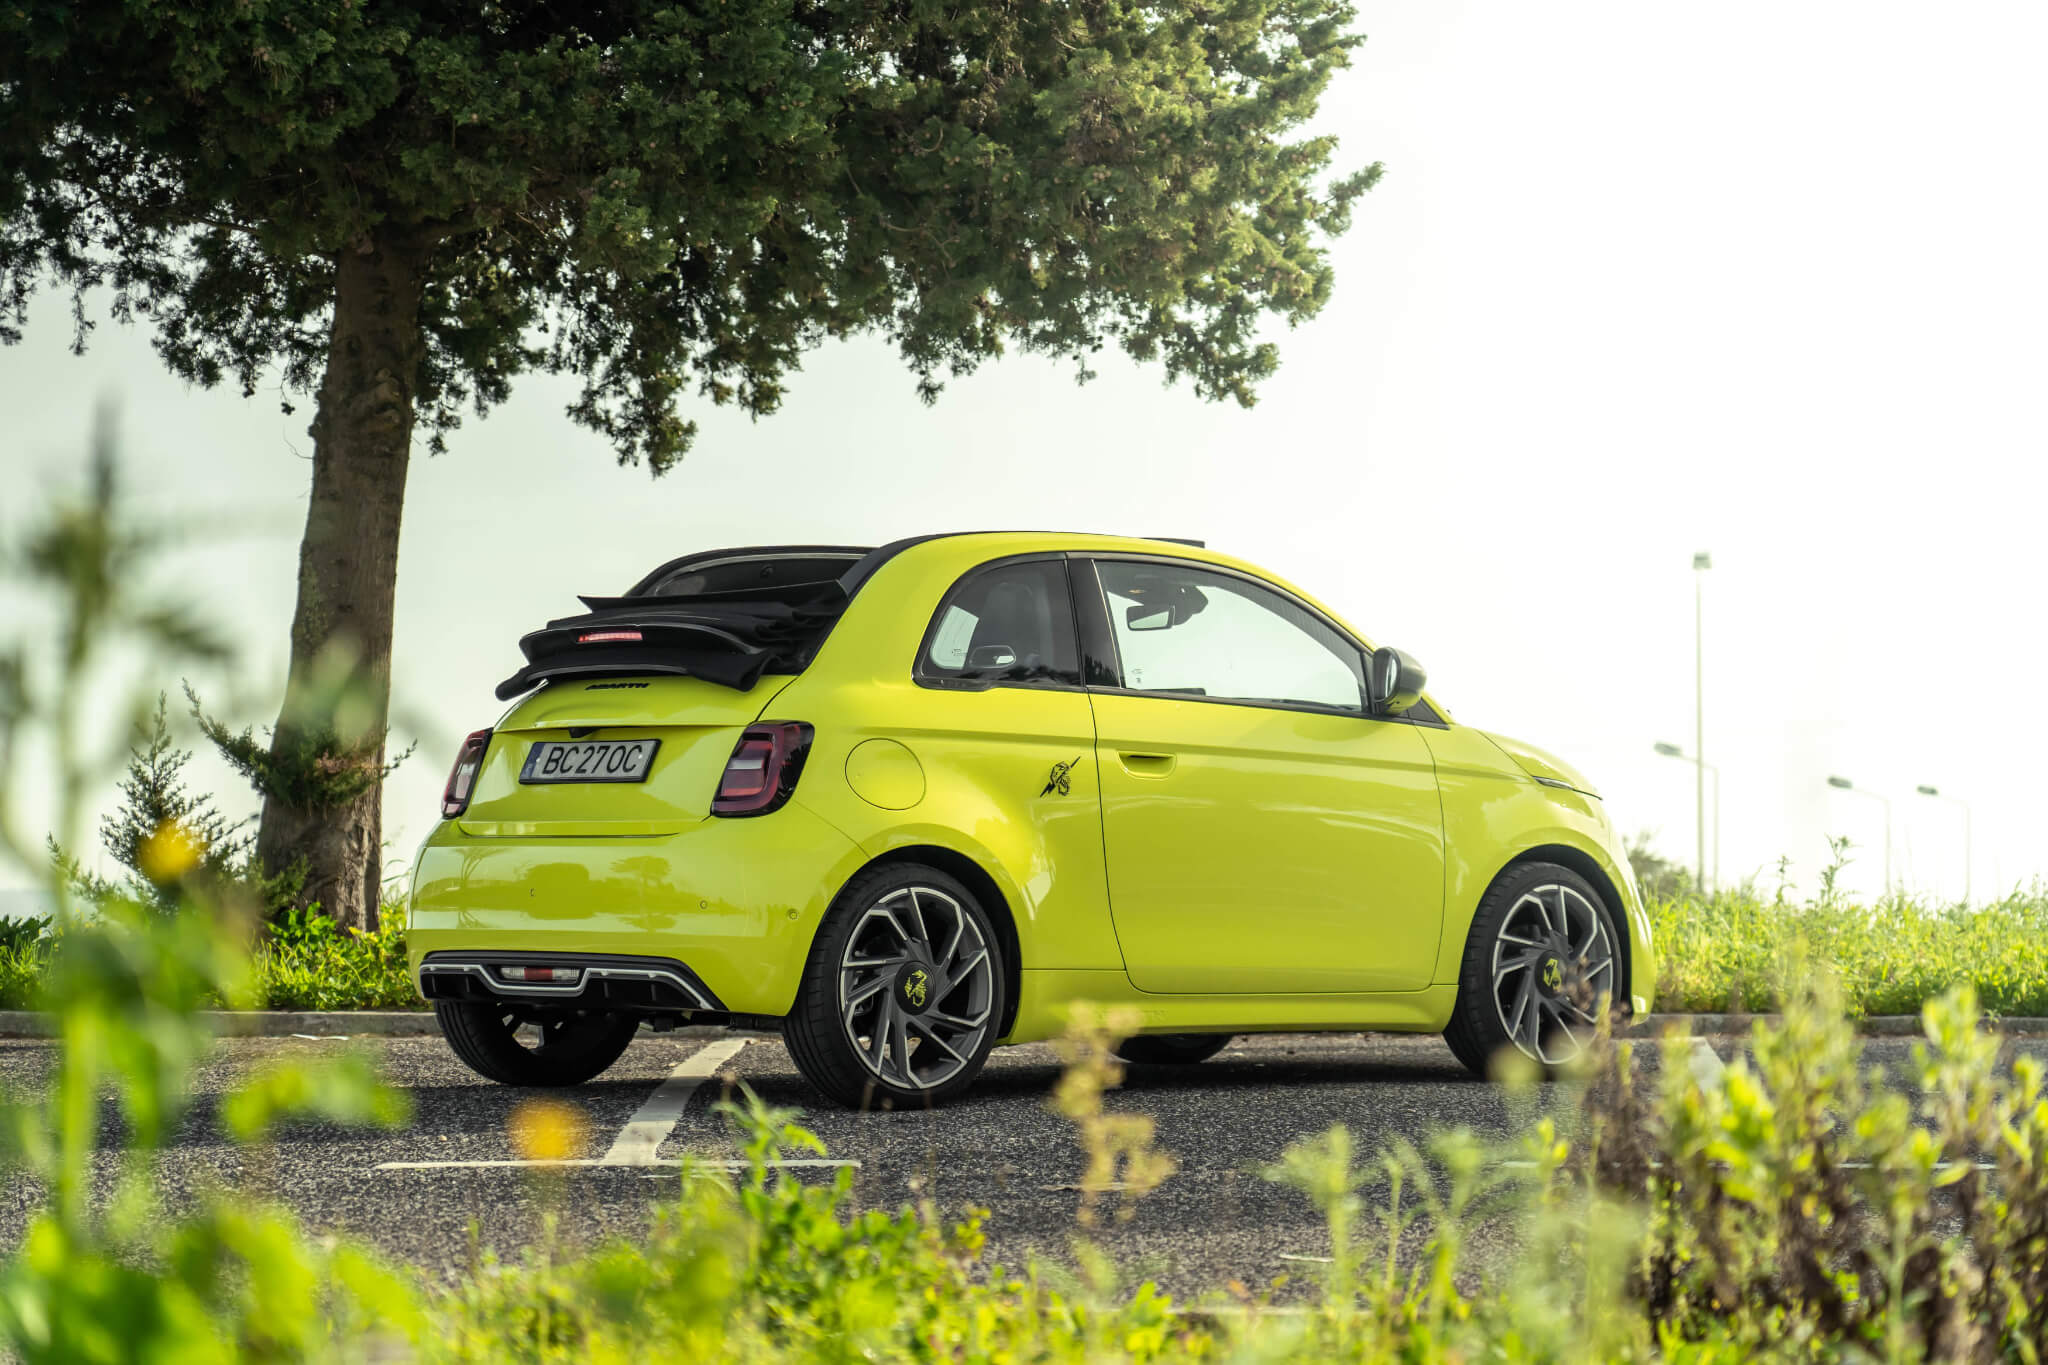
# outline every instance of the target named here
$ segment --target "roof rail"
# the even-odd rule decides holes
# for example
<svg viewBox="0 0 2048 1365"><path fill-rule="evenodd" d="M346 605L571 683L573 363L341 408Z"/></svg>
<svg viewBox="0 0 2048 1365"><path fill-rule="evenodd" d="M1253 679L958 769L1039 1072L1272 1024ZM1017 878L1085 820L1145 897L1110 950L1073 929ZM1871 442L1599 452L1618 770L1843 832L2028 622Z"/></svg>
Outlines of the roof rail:
<svg viewBox="0 0 2048 1365"><path fill-rule="evenodd" d="M1201 539L1171 536L1147 536L1140 538L1182 545L1197 548L1206 548L1206 542Z"/></svg>

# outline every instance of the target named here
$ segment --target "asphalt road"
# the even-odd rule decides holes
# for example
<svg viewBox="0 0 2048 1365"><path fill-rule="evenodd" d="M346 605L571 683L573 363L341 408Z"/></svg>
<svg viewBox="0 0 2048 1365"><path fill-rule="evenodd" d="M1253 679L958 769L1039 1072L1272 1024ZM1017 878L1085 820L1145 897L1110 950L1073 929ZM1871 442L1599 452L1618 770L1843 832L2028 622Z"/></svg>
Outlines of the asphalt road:
<svg viewBox="0 0 2048 1365"><path fill-rule="evenodd" d="M940 1110L858 1114L826 1106L807 1089L778 1039L729 1035L681 1038L644 1034L604 1078L561 1096L582 1107L589 1123L581 1164L547 1171L493 1164L517 1160L506 1123L513 1106L540 1093L492 1085L469 1073L437 1038L364 1040L242 1039L223 1041L199 1078L195 1107L158 1165L161 1195L171 1205L210 1185L226 1184L285 1199L314 1230L347 1232L435 1275L459 1277L469 1263L472 1222L482 1244L512 1255L537 1234L545 1186L554 1185L562 1233L571 1244L635 1235L678 1177L671 1163L685 1154L731 1160L738 1151L713 1102L742 1080L769 1102L801 1109L836 1161L855 1161L855 1198L885 1208L928 1197L945 1209L986 1207L992 1259L1015 1268L1033 1253L1063 1259L1074 1231L1082 1157L1072 1125L1046 1105L1060 1067L1049 1046L1001 1049L967 1095ZM1274 1035L1240 1039L1213 1061L1175 1071L1134 1071L1109 1106L1148 1113L1181 1169L1122 1222L1107 1219L1098 1236L1129 1266L1184 1294L1238 1281L1258 1289L1285 1275L1300 1280L1329 1249L1321 1221L1305 1200L1259 1174L1293 1141L1343 1122L1355 1132L1362 1159L1397 1135L1419 1142L1450 1125L1506 1137L1529 1121L1530 1110L1498 1087L1468 1078L1439 1039L1373 1035ZM272 1058L308 1058L348 1045L371 1047L391 1083L411 1093L414 1117L403 1131L373 1133L303 1125L285 1132L269 1152L237 1148L216 1126L213 1109L237 1079ZM17 1092L38 1086L53 1057L48 1042L0 1041L0 1077ZM12 1245L41 1192L18 1180L0 1205L0 1244ZM1903 1040L1869 1040L1869 1059L1901 1062L1910 1046ZM1546 1085L1533 1104L1568 1109L1576 1092ZM1738 1044L1716 1040L1717 1057ZM2047 1039L2007 1044L2040 1049Z"/></svg>

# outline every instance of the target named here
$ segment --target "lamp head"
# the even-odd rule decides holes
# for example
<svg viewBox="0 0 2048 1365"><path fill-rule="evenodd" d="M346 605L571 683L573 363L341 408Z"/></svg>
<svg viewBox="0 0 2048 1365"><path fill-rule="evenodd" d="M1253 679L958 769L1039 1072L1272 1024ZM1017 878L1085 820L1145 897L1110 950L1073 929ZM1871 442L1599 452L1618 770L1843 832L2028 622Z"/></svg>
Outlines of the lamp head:
<svg viewBox="0 0 2048 1365"><path fill-rule="evenodd" d="M1656 742L1653 749L1658 755L1684 758L1684 752L1680 746L1665 742Z"/></svg>
<svg viewBox="0 0 2048 1365"><path fill-rule="evenodd" d="M1920 794L1935 797L1940 795L1938 788L1932 785L1923 785L1917 786L1916 791Z"/></svg>
<svg viewBox="0 0 2048 1365"><path fill-rule="evenodd" d="M1830 776L1825 780L1829 786L1839 789L1848 790L1853 789L1853 785L1849 779L1838 776Z"/></svg>

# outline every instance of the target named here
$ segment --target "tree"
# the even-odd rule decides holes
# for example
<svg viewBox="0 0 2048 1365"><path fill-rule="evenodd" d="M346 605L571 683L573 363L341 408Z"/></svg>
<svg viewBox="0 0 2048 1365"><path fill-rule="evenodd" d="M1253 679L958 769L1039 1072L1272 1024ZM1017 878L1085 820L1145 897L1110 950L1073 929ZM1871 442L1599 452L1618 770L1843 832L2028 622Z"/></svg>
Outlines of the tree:
<svg viewBox="0 0 2048 1365"><path fill-rule="evenodd" d="M286 696L269 744L274 765L358 777L331 806L286 798L318 784L281 782L265 792L258 857L307 859L306 891L348 924L374 925L381 868L377 776L382 770L399 523L414 426L436 452L465 405L486 411L526 369L576 373L585 383L571 414L658 475L685 453L695 430L676 410L684 391L761 416L777 408L787 371L820 340L873 330L893 339L924 397L1009 346L1087 363L1110 341L1211 397L1247 402L1277 361L1261 322L1311 317L1332 286L1324 248L1380 168L1328 180L1334 140L1301 132L1327 82L1359 41L1345 0L1043 0L975 5L914 0L600 0L574 5L363 0L196 0L166 4L15 0L0 8L0 332L18 338L31 290L50 277L72 290L83 345L86 291L108 287L117 320L150 319L165 364L200 385L280 376L287 391L315 393L312 478Z"/></svg>
<svg viewBox="0 0 2048 1365"><path fill-rule="evenodd" d="M167 723L166 698L159 692L155 709L146 722L138 724L124 777L119 784L122 799L116 810L102 819L99 836L104 847L166 906L177 903L177 878L162 875L163 846L168 840L178 846L175 862L190 862L217 882L233 879L250 843L241 831L248 821L229 821L215 806L211 795L190 793L182 773L192 754L175 746Z"/></svg>

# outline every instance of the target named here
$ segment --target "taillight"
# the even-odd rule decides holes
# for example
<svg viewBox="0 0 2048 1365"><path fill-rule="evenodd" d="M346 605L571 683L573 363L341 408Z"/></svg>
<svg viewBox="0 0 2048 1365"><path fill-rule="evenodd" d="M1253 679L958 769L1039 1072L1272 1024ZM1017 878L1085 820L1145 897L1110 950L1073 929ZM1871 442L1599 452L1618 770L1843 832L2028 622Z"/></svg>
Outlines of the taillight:
<svg viewBox="0 0 2048 1365"><path fill-rule="evenodd" d="M781 807L795 788L814 729L805 723L771 723L750 726L743 732L726 764L710 811L717 816L751 816L769 813Z"/></svg>
<svg viewBox="0 0 2048 1365"><path fill-rule="evenodd" d="M640 630L618 629L597 631L579 634L577 638L577 644L643 642L643 634Z"/></svg>
<svg viewBox="0 0 2048 1365"><path fill-rule="evenodd" d="M463 814L469 804L476 778L493 732L488 728L472 733L465 739L457 755L444 789L442 804L444 818L454 818Z"/></svg>

